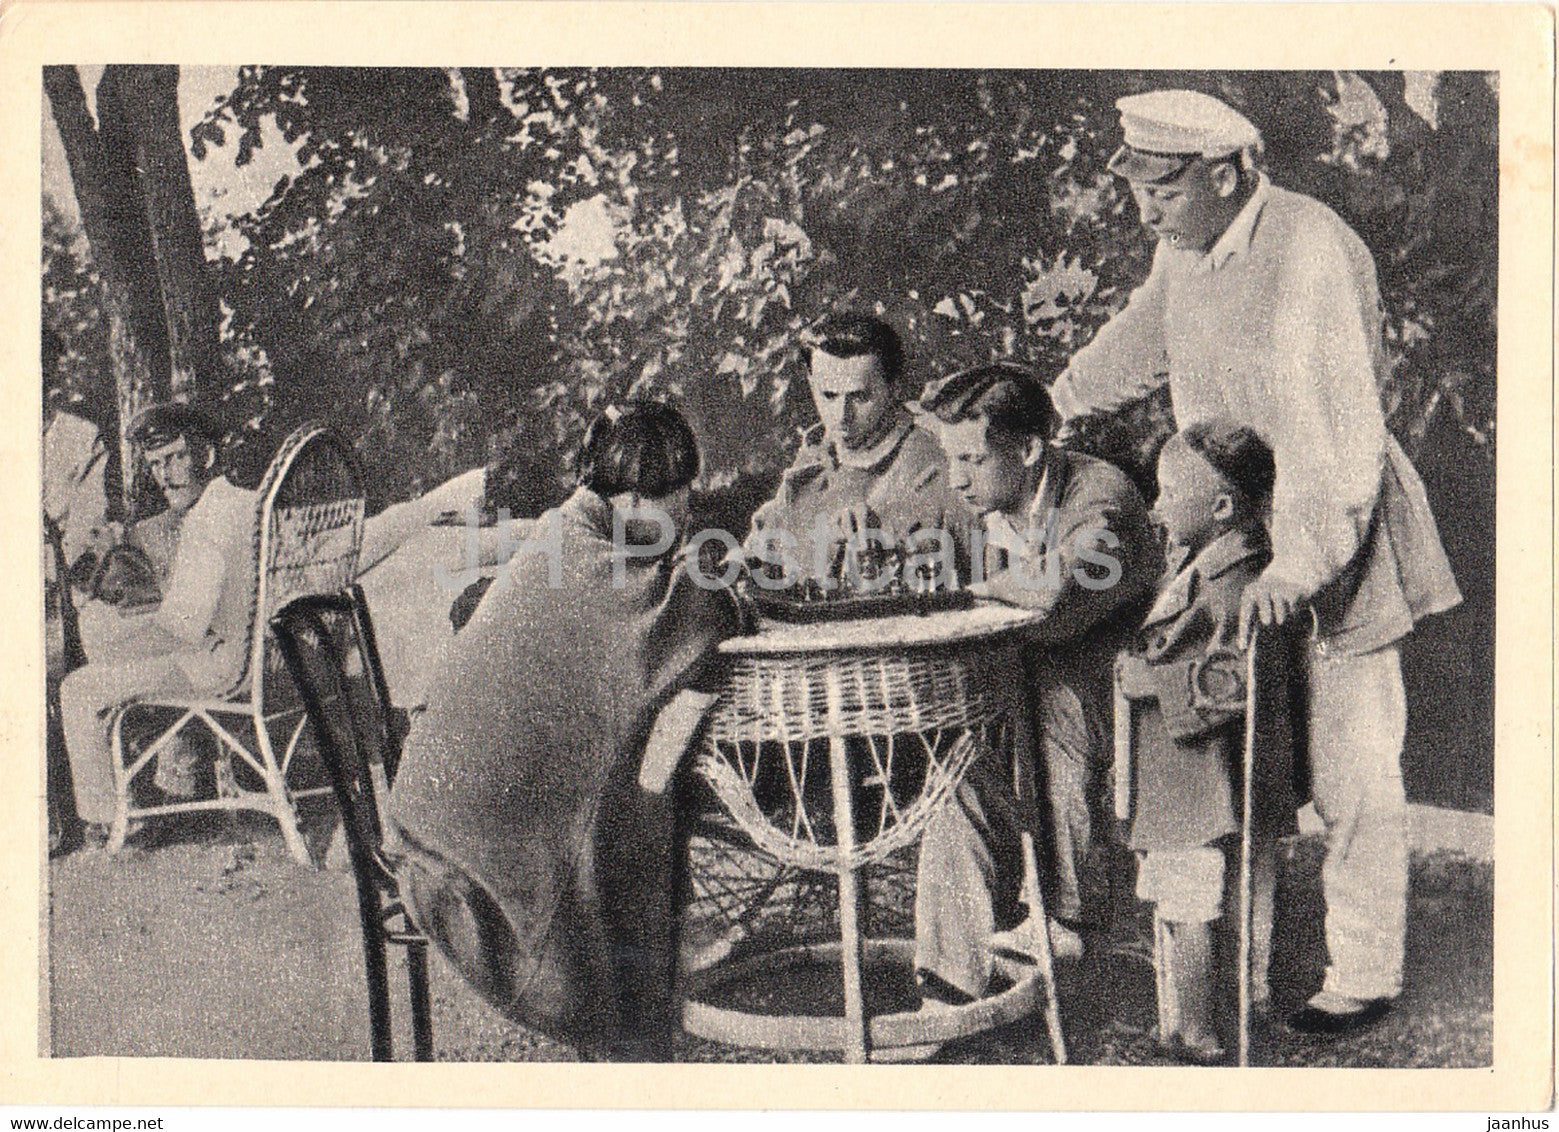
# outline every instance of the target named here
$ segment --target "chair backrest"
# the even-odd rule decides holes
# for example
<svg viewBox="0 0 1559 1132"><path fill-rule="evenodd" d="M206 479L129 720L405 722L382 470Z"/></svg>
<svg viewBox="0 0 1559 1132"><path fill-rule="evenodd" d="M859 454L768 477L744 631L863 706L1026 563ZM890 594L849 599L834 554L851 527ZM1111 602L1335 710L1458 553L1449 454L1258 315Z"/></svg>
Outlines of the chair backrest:
<svg viewBox="0 0 1559 1132"><path fill-rule="evenodd" d="M349 851L359 879L386 877L382 856L383 826L380 810L394 773L399 737L365 599L359 586L353 585L336 594L297 597L280 610L271 621L275 639L302 700L337 799Z"/></svg>
<svg viewBox="0 0 1559 1132"><path fill-rule="evenodd" d="M290 706L296 695L278 654L270 645L266 628L277 611L298 596L338 593L355 578L364 525L365 501L355 460L346 444L322 424L311 422L299 427L283 442L268 469L258 492L254 545L258 576L251 598L250 638L244 651L245 662L228 695L239 696L248 688L270 712Z"/></svg>

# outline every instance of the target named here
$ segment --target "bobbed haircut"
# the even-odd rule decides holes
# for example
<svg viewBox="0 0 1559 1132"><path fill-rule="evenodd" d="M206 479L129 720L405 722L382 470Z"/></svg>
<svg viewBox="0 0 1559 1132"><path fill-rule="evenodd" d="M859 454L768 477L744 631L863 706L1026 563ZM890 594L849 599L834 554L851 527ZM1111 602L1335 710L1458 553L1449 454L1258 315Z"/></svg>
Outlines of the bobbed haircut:
<svg viewBox="0 0 1559 1132"><path fill-rule="evenodd" d="M928 390L921 400L920 406L945 424L957 424L982 418L990 429L1022 439L1035 438L1048 441L1055 433L1059 420L1049 393L1032 373L1016 365L998 362L973 367L953 374Z"/></svg>
<svg viewBox="0 0 1559 1132"><path fill-rule="evenodd" d="M889 386L897 385L904 368L904 349L899 335L889 323L874 316L850 312L838 312L827 316L810 331L806 344L806 358L810 366L814 352L819 351L841 359L870 355L880 359Z"/></svg>
<svg viewBox="0 0 1559 1132"><path fill-rule="evenodd" d="M1276 478L1275 458L1272 450L1254 430L1225 419L1216 418L1188 426L1177 434L1178 439L1189 449L1199 455L1252 506L1261 507L1270 501Z"/></svg>
<svg viewBox="0 0 1559 1132"><path fill-rule="evenodd" d="M671 405L653 401L639 401L607 409L588 427L581 452L577 477L579 484L604 497L630 491L647 498L661 498L691 484L701 468L697 439L683 415Z"/></svg>

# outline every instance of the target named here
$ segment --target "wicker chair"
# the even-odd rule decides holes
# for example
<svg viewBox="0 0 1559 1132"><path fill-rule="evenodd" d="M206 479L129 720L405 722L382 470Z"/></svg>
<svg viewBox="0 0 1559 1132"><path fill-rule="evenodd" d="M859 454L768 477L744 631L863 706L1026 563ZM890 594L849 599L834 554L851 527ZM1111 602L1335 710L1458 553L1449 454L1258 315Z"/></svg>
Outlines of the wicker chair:
<svg viewBox="0 0 1559 1132"><path fill-rule="evenodd" d="M322 425L310 423L298 428L284 441L261 483L254 530L254 550L258 573L251 596L253 613L242 670L224 694L207 697L161 697L131 702L115 715L110 733L118 804L107 848L113 854L121 848L132 819L200 810L256 811L276 818L290 853L301 863L312 864L312 858L298 828L294 799L329 792L329 786L292 789L294 761L304 729L304 709L266 630L273 613L299 595L337 592L354 579L362 538L365 502L350 449ZM214 796L138 807L134 802L134 782L179 735L196 723L214 736L221 749ZM173 720L136 753L124 743L124 728L134 720L158 716L165 721L171 712ZM250 772L251 784L240 783L236 774L239 764Z"/></svg>
<svg viewBox="0 0 1559 1132"><path fill-rule="evenodd" d="M383 849L383 829L379 808L393 775L403 737L394 717L368 611L361 588L354 584L341 594L301 597L286 605L273 620L274 634L304 702L336 795L357 886L368 982L372 1055L375 1061L393 1060L386 946L392 942L406 948L415 1052L417 1061L433 1060L426 938L415 930L400 899L398 886Z"/></svg>

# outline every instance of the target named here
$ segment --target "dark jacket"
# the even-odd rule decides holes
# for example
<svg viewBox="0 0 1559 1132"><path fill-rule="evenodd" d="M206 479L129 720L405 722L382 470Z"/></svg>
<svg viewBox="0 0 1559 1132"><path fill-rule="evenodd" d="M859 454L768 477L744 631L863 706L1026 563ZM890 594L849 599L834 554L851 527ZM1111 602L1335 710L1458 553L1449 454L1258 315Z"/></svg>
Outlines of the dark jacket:
<svg viewBox="0 0 1559 1132"><path fill-rule="evenodd" d="M1193 848L1237 831L1246 699L1246 659L1237 639L1240 595L1271 558L1263 535L1236 530L1225 533L1172 574L1149 613L1132 650L1122 656L1118 669L1122 690L1133 705L1133 802L1130 846L1137 850ZM1291 723L1287 636L1266 636L1258 726L1253 794L1253 836L1270 839L1294 831L1297 806L1294 730Z"/></svg>
<svg viewBox="0 0 1559 1132"><path fill-rule="evenodd" d="M1048 451L1044 471L1026 511L1027 532L1015 529L1007 536L995 529L992 515L986 518L986 575L989 594L1008 602L1046 614L1034 633L1036 640L1061 646L1095 640L1095 627L1149 595L1162 558L1143 497L1125 473L1106 461L1061 448ZM1004 548L1003 540L1028 535L1022 549Z"/></svg>
<svg viewBox="0 0 1559 1132"><path fill-rule="evenodd" d="M414 721L391 797L390 813L406 859L399 873L416 922L478 991L506 1016L585 1048L618 1056L659 1057L671 1031L676 937L673 814L670 798L646 795L638 785L639 762L654 718L675 693L708 672L717 642L738 630L735 604L728 591L698 588L675 553L614 563L611 509L605 500L583 489L537 524L557 523L556 584L549 584L554 554L535 546L515 557L449 646L428 693L428 709Z"/></svg>
<svg viewBox="0 0 1559 1132"><path fill-rule="evenodd" d="M1058 678L1078 695L1087 718L1093 762L1107 759L1111 704L1111 671L1116 653L1129 644L1162 566L1162 555L1141 494L1123 471L1103 460L1059 448L1047 453L1045 470L1026 512L1026 523L1034 534L1019 552L1001 547L1004 540L1025 536L1025 531L1001 532L992 516L985 517L986 573L990 596L1045 614L1044 620L1027 632L1030 665L1045 670L1040 679ZM1119 571L1110 584L1085 584L1085 580L1110 581L1109 570Z"/></svg>

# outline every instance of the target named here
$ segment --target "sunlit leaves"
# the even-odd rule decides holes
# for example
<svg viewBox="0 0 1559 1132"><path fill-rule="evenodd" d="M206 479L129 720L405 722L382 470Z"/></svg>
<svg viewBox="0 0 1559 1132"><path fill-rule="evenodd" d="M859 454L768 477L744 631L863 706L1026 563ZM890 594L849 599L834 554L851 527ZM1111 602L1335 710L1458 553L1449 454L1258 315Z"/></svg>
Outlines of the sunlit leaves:
<svg viewBox="0 0 1559 1132"><path fill-rule="evenodd" d="M1444 411L1483 441L1493 437L1496 141L1492 94L1483 76L1442 75L1431 89L1434 125L1421 114L1426 94L1389 75L1203 73L474 68L423 70L249 67L189 135L195 160L247 162L267 138L294 148L299 168L219 239L227 345L244 414L328 414L356 439L376 489L393 498L491 455L494 446L522 436L544 461L567 462L592 411L629 392L680 396L706 444L710 482L782 465L811 414L799 341L803 330L840 303L881 311L906 333L915 379L1000 357L1053 377L1145 276L1151 251L1129 197L1103 167L1118 138L1113 101L1121 94L1171 83L1213 91L1244 109L1263 130L1273 179L1326 200L1367 240L1380 266L1392 371L1384 393L1394 429L1411 443ZM1164 427L1166 405L1086 426L1128 456ZM51 316L81 307L59 285L45 296Z"/></svg>

